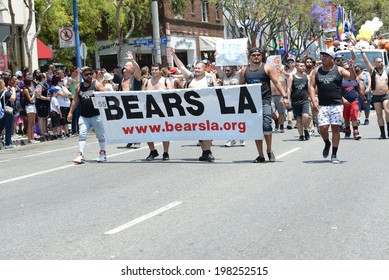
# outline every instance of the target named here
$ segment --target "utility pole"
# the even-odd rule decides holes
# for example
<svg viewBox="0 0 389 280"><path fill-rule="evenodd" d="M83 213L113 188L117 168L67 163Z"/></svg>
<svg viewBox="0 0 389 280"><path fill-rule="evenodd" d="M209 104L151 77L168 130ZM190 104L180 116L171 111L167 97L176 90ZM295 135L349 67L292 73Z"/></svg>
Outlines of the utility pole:
<svg viewBox="0 0 389 280"><path fill-rule="evenodd" d="M82 67L81 63L80 46L79 28L78 21L78 15L77 0L73 0L73 7L74 25L74 29L76 48L76 59L77 67L80 68Z"/></svg>
<svg viewBox="0 0 389 280"><path fill-rule="evenodd" d="M159 18L158 5L158 1L156 0L152 0L152 15L153 33L153 37L155 49L155 53L154 62L156 63L160 63L162 62L161 57L160 35L159 28Z"/></svg>

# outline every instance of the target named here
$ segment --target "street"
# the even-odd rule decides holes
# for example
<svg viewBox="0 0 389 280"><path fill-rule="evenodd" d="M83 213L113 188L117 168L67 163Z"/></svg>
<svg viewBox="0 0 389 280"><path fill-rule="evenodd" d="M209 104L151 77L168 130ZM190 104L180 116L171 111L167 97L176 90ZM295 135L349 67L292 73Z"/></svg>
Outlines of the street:
<svg viewBox="0 0 389 280"><path fill-rule="evenodd" d="M86 164L74 165L72 161L77 151L77 138L52 141L0 151L0 229L0 255L3 260L87 260L121 260L125 259L136 260L226 260L230 259L305 260L326 259L330 260L389 259L389 175L388 171L389 139L378 140L379 132L374 111L368 126L360 125L361 141L341 139L338 154L341 164L335 165L321 155L324 144L319 135L308 141L299 141L297 129L288 130L283 134L277 132L273 133L273 149L278 162L258 164L251 163L258 155L253 141L248 139L246 147L224 147L225 141L214 141L212 151L216 159L214 163L198 162L201 151L194 141L171 143L169 161L156 160L151 163L145 160L149 152L146 142L138 149L127 149L125 144L107 146L108 163L96 163L99 148L94 133L89 134L86 149ZM158 143L159 158L162 158L162 144Z"/></svg>

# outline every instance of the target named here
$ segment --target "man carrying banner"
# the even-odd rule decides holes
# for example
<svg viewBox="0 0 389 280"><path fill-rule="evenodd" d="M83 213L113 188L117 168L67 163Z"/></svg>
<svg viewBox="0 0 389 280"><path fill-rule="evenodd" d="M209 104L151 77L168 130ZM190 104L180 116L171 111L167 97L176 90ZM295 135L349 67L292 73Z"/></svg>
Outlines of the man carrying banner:
<svg viewBox="0 0 389 280"><path fill-rule="evenodd" d="M283 96L285 107L289 107L289 100L284 89L280 83L276 71L269 65L262 62L262 54L261 49L257 47L254 47L249 50L250 61L248 66L243 67L241 71L240 82L242 84L252 84L261 83L262 100L263 108L263 130L267 148L267 154L271 163L276 161L272 148L272 120L271 97L270 81L272 81L277 89ZM254 161L254 163L260 163L265 161L263 150L263 140L255 140L255 141L259 156Z"/></svg>
<svg viewBox="0 0 389 280"><path fill-rule="evenodd" d="M162 77L162 71L161 73L162 65L159 63L154 63L151 67L151 73L152 77L146 81L145 85L144 86L144 90L150 91L153 90L165 90L172 89L172 86L169 78ZM159 155L156 149L155 148L154 142L147 142L148 145L150 149L150 155L145 159L151 161L154 160ZM163 147L164 151L163 156L163 160L169 160L169 146L170 142L168 141L163 141Z"/></svg>
<svg viewBox="0 0 389 280"><path fill-rule="evenodd" d="M177 56L174 48L171 48L171 53L173 57L175 63L180 70L182 74L186 80L186 88L198 88L211 87L217 84L216 80L209 74L205 72L206 66L203 62L197 62L194 67L194 71L193 73L188 70L182 62ZM200 144L202 151L202 156L199 157L199 161L204 161L213 162L215 159L211 151L212 140L200 140Z"/></svg>

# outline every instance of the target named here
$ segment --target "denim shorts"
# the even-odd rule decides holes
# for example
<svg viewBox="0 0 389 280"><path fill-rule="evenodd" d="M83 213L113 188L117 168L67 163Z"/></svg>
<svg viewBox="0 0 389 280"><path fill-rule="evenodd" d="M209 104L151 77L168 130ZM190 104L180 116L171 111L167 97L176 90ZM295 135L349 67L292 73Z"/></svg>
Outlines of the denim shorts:
<svg viewBox="0 0 389 280"><path fill-rule="evenodd" d="M272 131L272 109L270 104L264 104L262 108L263 110L263 129L264 135L270 135Z"/></svg>

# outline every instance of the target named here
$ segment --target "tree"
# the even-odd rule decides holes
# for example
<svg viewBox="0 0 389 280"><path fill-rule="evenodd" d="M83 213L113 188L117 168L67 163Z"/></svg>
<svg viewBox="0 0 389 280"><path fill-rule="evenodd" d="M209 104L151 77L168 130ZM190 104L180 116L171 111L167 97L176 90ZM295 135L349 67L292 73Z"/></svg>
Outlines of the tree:
<svg viewBox="0 0 389 280"><path fill-rule="evenodd" d="M35 45L35 41L39 34L42 26L43 18L52 6L52 0L45 0L45 6L43 10L39 13L34 7L34 0L23 0L25 5L29 9L29 14L27 24L22 32L22 36L27 55L28 67L31 71L32 65L32 53ZM28 35L30 31L34 17L34 13L36 20L36 30L32 37L30 41L28 39Z"/></svg>
<svg viewBox="0 0 389 280"><path fill-rule="evenodd" d="M8 0L8 4L11 20L11 32L10 37L9 46L8 46L10 50L14 50L16 45L16 38L17 34L15 20L15 15L12 4L11 0ZM14 51L10 51L10 57L9 55L12 72L15 72L12 70L16 69L17 65L16 58L16 54Z"/></svg>

